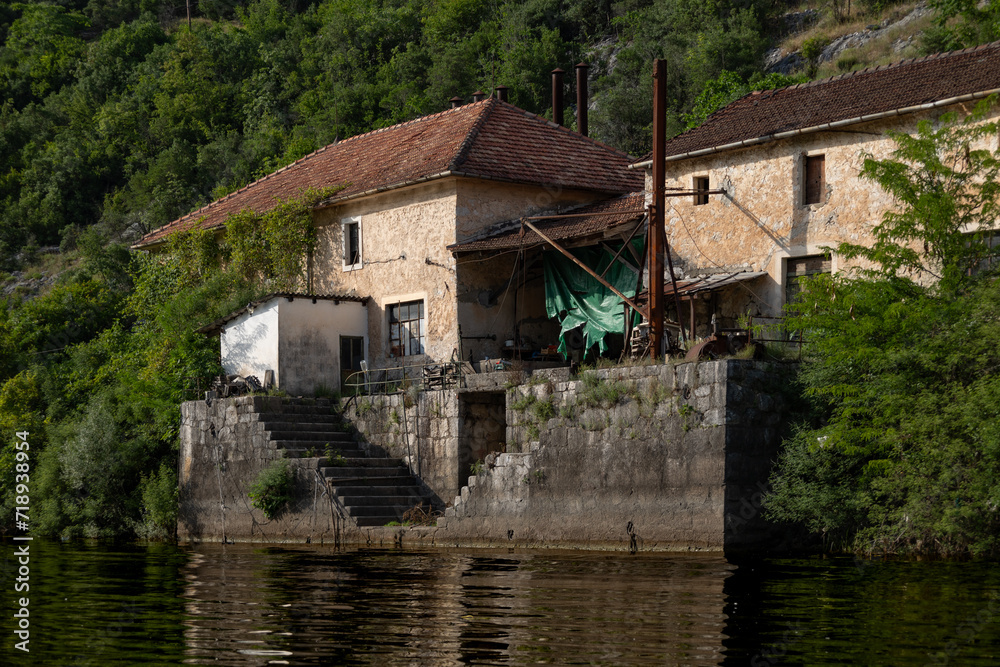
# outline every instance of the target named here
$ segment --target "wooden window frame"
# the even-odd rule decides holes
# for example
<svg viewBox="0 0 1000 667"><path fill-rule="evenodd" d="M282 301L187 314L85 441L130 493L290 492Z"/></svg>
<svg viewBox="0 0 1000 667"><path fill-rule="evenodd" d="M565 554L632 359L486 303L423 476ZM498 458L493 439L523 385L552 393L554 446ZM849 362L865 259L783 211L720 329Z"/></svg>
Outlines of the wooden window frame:
<svg viewBox="0 0 1000 667"><path fill-rule="evenodd" d="M693 196L693 205L698 206L709 204L709 195L707 191L710 189L710 180L708 175L702 176L693 176L692 189L696 191L705 191L703 192L697 192Z"/></svg>
<svg viewBox="0 0 1000 667"><path fill-rule="evenodd" d="M426 346L426 304L424 298L408 301L389 304L387 308L387 315L389 331L389 356L394 358L401 357L415 356L425 354Z"/></svg>

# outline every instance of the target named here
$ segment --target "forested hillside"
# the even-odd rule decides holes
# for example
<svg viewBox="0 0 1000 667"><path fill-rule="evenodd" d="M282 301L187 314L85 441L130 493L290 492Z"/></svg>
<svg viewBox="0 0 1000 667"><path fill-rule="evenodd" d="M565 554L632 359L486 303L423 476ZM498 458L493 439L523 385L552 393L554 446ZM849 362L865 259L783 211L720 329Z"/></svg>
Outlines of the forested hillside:
<svg viewBox="0 0 1000 667"><path fill-rule="evenodd" d="M167 534L173 524L178 407L191 377L218 373L217 342L192 333L193 325L216 318L275 284L276 276L240 273L237 263L221 264L215 251L234 251L208 247L202 237L175 238L173 252L161 263L126 250L136 237L333 141L446 108L449 98L508 85L513 104L548 115L550 70L591 63L591 136L638 156L650 148L652 59L664 57L670 62L670 131L697 123L718 106L756 87L779 86L813 72L764 76L764 54L784 30L778 16L795 7L767 0L258 0L203 0L192 4L190 24L183 5L155 0L63 0L0 4L0 247L0 470L0 532L14 520L14 431L30 433L32 526L38 533L111 537ZM1000 0L941 2L924 49L965 46L1000 37ZM887 4L863 0L845 14L843 2L822 5L823 20L835 24L877 15ZM41 294L22 293L11 284L42 275L41 261L62 269Z"/></svg>
<svg viewBox="0 0 1000 667"><path fill-rule="evenodd" d="M196 2L190 29L182 6L158 1L70 0L58 3L25 2L0 8L0 102L0 263L11 269L11 256L24 246L70 244L81 230L97 223L108 237L149 230L332 141L447 108L449 98L507 84L513 104L541 113L549 106L549 72L557 66L570 71L579 60L595 61L593 91L598 104L591 118L594 137L637 154L648 148L652 58L670 57L674 128L704 84L726 68L746 78L759 71L768 41L764 28L770 5L761 0L743 2L692 0L661 2L590 0L365 0Z"/></svg>

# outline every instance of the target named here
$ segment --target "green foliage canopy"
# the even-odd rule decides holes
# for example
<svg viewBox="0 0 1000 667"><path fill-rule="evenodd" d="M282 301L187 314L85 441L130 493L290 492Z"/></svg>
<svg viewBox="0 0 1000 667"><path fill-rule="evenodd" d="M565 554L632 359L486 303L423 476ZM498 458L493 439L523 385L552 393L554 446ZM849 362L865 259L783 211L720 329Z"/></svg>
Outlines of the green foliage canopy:
<svg viewBox="0 0 1000 667"><path fill-rule="evenodd" d="M996 252L989 233L996 225L996 152L983 147L982 138L996 135L997 123L964 124L947 115L938 129L923 123L916 136L892 135L898 149L890 160L866 159L864 174L899 199L899 206L876 227L876 242L870 249L843 243L837 250L845 257L866 260L868 267L854 275L818 276L809 281L790 315L790 326L807 331L811 353L799 377L814 412L787 444L772 479L774 490L765 503L771 518L803 522L834 545L869 552L919 551L946 554L994 554L1000 551L1000 378L1000 285Z"/></svg>

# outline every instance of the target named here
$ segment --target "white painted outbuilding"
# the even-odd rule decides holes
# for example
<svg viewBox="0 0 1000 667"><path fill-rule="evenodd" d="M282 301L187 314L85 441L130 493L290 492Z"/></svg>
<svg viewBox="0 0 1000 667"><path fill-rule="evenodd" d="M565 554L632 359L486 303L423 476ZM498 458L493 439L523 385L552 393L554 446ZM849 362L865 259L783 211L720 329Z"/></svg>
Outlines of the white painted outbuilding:
<svg viewBox="0 0 1000 667"><path fill-rule="evenodd" d="M316 295L285 293L274 293L253 302L219 320L199 329L204 334L219 334L222 366L226 374L254 375L263 383L268 371L272 371L275 386L292 395L313 395L324 390L341 390L343 378L360 369L360 362L368 357L368 328L367 299L350 295Z"/></svg>

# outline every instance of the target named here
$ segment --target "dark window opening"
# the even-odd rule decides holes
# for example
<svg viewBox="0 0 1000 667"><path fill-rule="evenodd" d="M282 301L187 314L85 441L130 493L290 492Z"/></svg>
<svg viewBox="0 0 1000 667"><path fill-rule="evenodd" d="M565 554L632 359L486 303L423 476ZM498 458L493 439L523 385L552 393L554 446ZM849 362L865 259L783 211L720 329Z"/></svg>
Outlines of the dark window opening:
<svg viewBox="0 0 1000 667"><path fill-rule="evenodd" d="M974 276L988 272L994 272L1000 264L1000 231L990 231L980 234L978 239L972 234L969 235L970 240L966 242L966 248L972 248L973 244L977 244L980 249L978 254L982 258L970 266L967 272L969 276Z"/></svg>
<svg viewBox="0 0 1000 667"><path fill-rule="evenodd" d="M804 161L804 172L805 177L803 202L805 205L822 203L824 199L825 181L825 155L817 155L815 156L805 156Z"/></svg>
<svg viewBox="0 0 1000 667"><path fill-rule="evenodd" d="M800 281L805 277L823 273L832 273L832 263L829 255L813 255L804 257L788 258L786 266L786 285L785 290L786 304L794 303L802 289Z"/></svg>
<svg viewBox="0 0 1000 667"><path fill-rule="evenodd" d="M709 199L707 192L709 189L709 177L705 176L706 177L694 177L693 182L693 189L696 191L704 191L704 193L698 193L694 195L694 205L704 205L708 203Z"/></svg>
<svg viewBox="0 0 1000 667"><path fill-rule="evenodd" d="M357 222L344 223L343 229L344 239L344 263L345 267L355 267L361 264L360 224Z"/></svg>
<svg viewBox="0 0 1000 667"><path fill-rule="evenodd" d="M421 300L389 305L389 321L390 333L389 340L391 356L396 357L416 355L424 353L426 323L425 325L424 302Z"/></svg>

